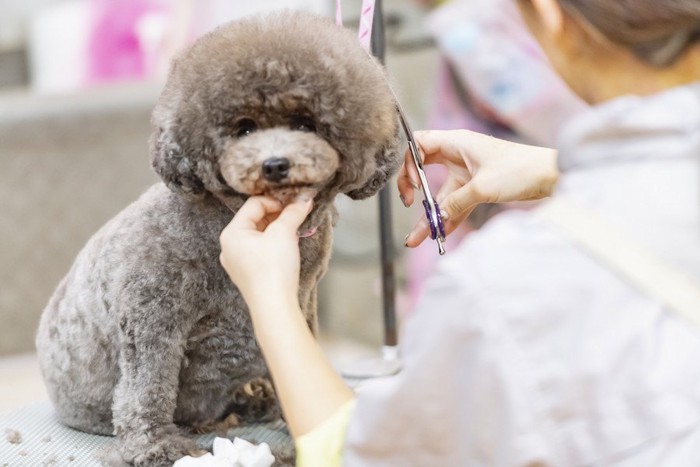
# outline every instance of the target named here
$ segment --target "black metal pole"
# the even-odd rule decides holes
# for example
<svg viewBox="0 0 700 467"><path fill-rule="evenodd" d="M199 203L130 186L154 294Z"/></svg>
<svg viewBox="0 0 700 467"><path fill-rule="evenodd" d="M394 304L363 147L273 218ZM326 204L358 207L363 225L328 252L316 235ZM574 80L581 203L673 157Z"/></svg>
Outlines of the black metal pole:
<svg viewBox="0 0 700 467"><path fill-rule="evenodd" d="M396 311L395 307L396 281L394 269L395 257L395 250L393 238L391 199L391 188L387 185L379 192L379 199L380 247L382 279L382 296L384 327L384 346L394 347L398 344L396 324ZM372 54L380 60L383 65L385 62L385 52L386 46L382 0L376 0L373 21L370 44Z"/></svg>

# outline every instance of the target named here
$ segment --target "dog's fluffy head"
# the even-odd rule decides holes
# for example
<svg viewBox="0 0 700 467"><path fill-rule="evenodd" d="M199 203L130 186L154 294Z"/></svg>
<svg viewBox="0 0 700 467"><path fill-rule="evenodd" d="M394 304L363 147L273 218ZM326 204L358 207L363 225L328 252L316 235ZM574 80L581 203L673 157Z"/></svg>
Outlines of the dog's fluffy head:
<svg viewBox="0 0 700 467"><path fill-rule="evenodd" d="M383 68L361 48L354 34L335 25L329 20L301 12L283 11L248 18L227 24L206 35L174 60L165 88L153 114L154 133L151 139L152 162L156 171L172 190L194 197L202 197L210 193L220 198L244 195L269 194L286 203L302 190L329 201L336 193L345 193L355 199L367 198L381 188L398 166L398 123L394 100Z"/></svg>

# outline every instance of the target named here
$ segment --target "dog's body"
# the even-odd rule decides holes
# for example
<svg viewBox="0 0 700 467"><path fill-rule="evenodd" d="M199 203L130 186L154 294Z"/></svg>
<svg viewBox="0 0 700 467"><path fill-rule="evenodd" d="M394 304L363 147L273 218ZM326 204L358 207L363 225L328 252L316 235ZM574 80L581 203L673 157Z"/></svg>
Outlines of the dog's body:
<svg viewBox="0 0 700 467"><path fill-rule="evenodd" d="M269 194L286 203L301 192L314 196L314 209L301 228L312 235L300 239L301 267L299 304L312 330L316 329L316 287L328 264L335 213L333 199L341 192L357 199L375 194L398 166L396 116L391 92L381 68L360 49L351 33L310 15L287 12L232 23L204 37L176 60L153 116L154 132L151 142L152 164L165 183L155 186L105 226L88 243L46 307L36 340L43 375L60 419L67 425L89 432L118 435L124 459L137 465L167 465L196 448L192 440L180 434L176 425L202 429L274 418L280 413L253 332L244 301L218 262L220 233L249 195Z"/></svg>

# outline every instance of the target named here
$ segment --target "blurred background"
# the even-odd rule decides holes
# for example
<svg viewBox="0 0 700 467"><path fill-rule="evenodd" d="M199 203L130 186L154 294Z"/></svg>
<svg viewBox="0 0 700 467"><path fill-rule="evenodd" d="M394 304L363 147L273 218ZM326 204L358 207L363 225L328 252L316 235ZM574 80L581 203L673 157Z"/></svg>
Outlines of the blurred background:
<svg viewBox="0 0 700 467"><path fill-rule="evenodd" d="M103 224L158 180L151 169L146 145L150 130L149 118L173 54L220 23L255 12L286 7L304 9L334 18L335 0L197 0L0 0L0 235L0 411L44 397L33 354L35 330L44 305L88 238ZM511 0L453 0L445 3L426 0L384 0L389 76L414 128L469 128L511 139L551 145L561 122L584 106L555 77L524 28ZM332 266L321 284L319 306L323 343L342 359L378 351L382 343L382 316L377 199L360 202L338 199L341 220L336 230ZM419 297L423 282L437 262L437 249L432 242L410 253L403 248L403 239L421 213L403 207L391 183L399 292L397 299L399 319L406 317ZM480 209L463 229L448 240L448 250L501 209L487 206ZM343 0L344 27L356 29L362 0ZM436 193L443 174L431 168L430 177Z"/></svg>

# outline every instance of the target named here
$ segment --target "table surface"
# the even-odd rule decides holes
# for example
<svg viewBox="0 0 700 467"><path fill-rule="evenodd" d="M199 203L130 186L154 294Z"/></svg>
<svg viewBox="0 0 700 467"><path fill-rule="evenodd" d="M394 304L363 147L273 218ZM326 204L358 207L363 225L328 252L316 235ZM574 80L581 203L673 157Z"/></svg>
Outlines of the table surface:
<svg viewBox="0 0 700 467"><path fill-rule="evenodd" d="M104 466L111 467L124 466L115 451L115 441L114 437L86 434L61 425L57 420L50 402L44 401L0 416L0 467L76 466ZM294 466L294 457L293 442L283 421L279 420L272 423L237 427L227 432L227 437L231 439L239 437L257 444L267 442L277 459L275 466ZM210 450L215 434L196 436L197 444L203 449Z"/></svg>

